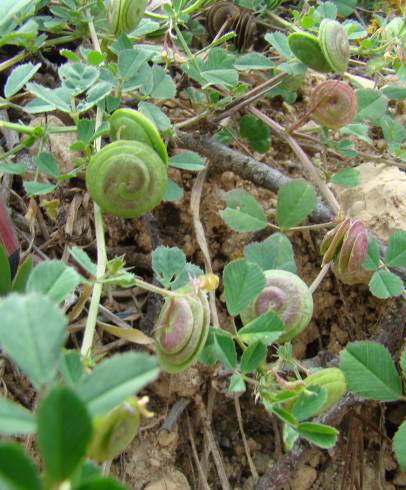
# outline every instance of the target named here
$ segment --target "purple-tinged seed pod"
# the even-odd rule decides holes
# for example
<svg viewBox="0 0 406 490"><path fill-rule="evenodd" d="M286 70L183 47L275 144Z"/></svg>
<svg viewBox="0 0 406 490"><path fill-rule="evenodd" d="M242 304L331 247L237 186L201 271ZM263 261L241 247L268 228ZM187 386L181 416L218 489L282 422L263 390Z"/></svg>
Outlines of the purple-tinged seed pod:
<svg viewBox="0 0 406 490"><path fill-rule="evenodd" d="M282 270L269 270L264 272L266 279L266 286L253 302L241 313L241 318L244 325L250 322L267 311L272 310L277 314L285 325L284 334L278 339L277 343L283 343L288 341L303 331L308 325L311 319L313 311L313 302L312 295L308 287L300 277L290 272Z"/></svg>
<svg viewBox="0 0 406 490"><path fill-rule="evenodd" d="M329 231L325 236L320 246L320 254L323 255L323 261L322 265L328 263L334 259L337 254L342 243L345 235L349 228L351 223L350 218L345 218L342 222L337 225L334 229Z"/></svg>

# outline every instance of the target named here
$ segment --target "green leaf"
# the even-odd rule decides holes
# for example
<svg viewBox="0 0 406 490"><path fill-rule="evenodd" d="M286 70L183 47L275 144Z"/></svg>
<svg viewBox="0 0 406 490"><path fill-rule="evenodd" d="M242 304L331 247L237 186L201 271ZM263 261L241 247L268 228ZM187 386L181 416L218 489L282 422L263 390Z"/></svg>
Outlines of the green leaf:
<svg viewBox="0 0 406 490"><path fill-rule="evenodd" d="M402 471L406 471L406 421L404 421L399 427L393 438L393 448L401 469Z"/></svg>
<svg viewBox="0 0 406 490"><path fill-rule="evenodd" d="M42 195L47 194L53 191L56 187L54 184L51 184L33 181L24 181L23 186L29 197L37 195Z"/></svg>
<svg viewBox="0 0 406 490"><path fill-rule="evenodd" d="M330 181L334 184L346 187L354 187L359 185L360 179L358 170L351 168L347 168L338 172L331 177Z"/></svg>
<svg viewBox="0 0 406 490"><path fill-rule="evenodd" d="M69 350L64 352L60 360L59 366L59 370L63 378L65 383L70 386L75 386L80 380L84 374L84 367L82 363L81 356L79 351Z"/></svg>
<svg viewBox="0 0 406 490"><path fill-rule="evenodd" d="M235 316L245 309L264 288L266 284L265 276L258 265L248 262L243 259L239 259L228 263L224 269L223 273L224 289L227 308L230 315Z"/></svg>
<svg viewBox="0 0 406 490"><path fill-rule="evenodd" d="M33 463L24 452L22 448L18 445L13 443L0 443L0 488L3 490L40 490L41 488L40 481L37 472Z"/></svg>
<svg viewBox="0 0 406 490"><path fill-rule="evenodd" d="M70 90L66 88L49 89L36 83L27 82L26 86L28 91L40 99L47 104L51 104L54 109L58 109L64 112L72 113L72 109L70 103L70 98L72 94Z"/></svg>
<svg viewBox="0 0 406 490"><path fill-rule="evenodd" d="M244 247L244 255L246 259L259 265L263 271L273 269L277 269L286 270L293 273L297 273L292 245L288 238L283 233L275 233L262 242L254 242Z"/></svg>
<svg viewBox="0 0 406 490"><path fill-rule="evenodd" d="M151 120L160 132L165 132L171 129L172 125L171 121L161 109L157 106L148 102L142 101L138 104L138 110L147 117Z"/></svg>
<svg viewBox="0 0 406 490"><path fill-rule="evenodd" d="M38 444L45 466L47 475L52 481L61 482L71 475L85 455L86 450L92 434L92 423L85 405L79 397L67 387L56 387L51 390L40 403L37 413L38 431L37 438Z"/></svg>
<svg viewBox="0 0 406 490"><path fill-rule="evenodd" d="M242 373L248 373L255 370L265 362L267 355L267 349L262 341L259 340L247 346L249 347L242 354L240 368Z"/></svg>
<svg viewBox="0 0 406 490"><path fill-rule="evenodd" d="M368 120L372 122L379 122L380 118L382 118L386 112L387 104L387 98L383 95L382 91L374 89L358 89L356 93L358 104L358 111L356 116L353 122L360 122L364 120Z"/></svg>
<svg viewBox="0 0 406 490"><path fill-rule="evenodd" d="M228 226L232 229L239 232L254 232L265 228L268 225L266 216L262 208L256 200L251 195L244 191L239 189L235 189L225 194L224 199L227 205L226 209L219 213Z"/></svg>
<svg viewBox="0 0 406 490"><path fill-rule="evenodd" d="M270 345L277 340L284 330L284 324L276 314L271 311L267 311L240 329L238 331L238 338L247 343L256 342L254 341L260 340L267 345Z"/></svg>
<svg viewBox="0 0 406 490"><path fill-rule="evenodd" d="M298 180L294 180L282 186L278 191L276 219L279 226L284 229L288 229L299 224L312 212L316 205L316 194L310 183L300 179Z"/></svg>
<svg viewBox="0 0 406 490"><path fill-rule="evenodd" d="M57 163L54 158L50 153L43 152L38 155L32 158L33 162L38 169L42 172L53 177L59 176L60 172Z"/></svg>
<svg viewBox="0 0 406 490"><path fill-rule="evenodd" d="M404 377L406 377L406 347L402 352L400 360L400 364L402 371Z"/></svg>
<svg viewBox="0 0 406 490"><path fill-rule="evenodd" d="M21 175L28 171L28 165L24 163L4 163L0 164L0 172L8 174Z"/></svg>
<svg viewBox="0 0 406 490"><path fill-rule="evenodd" d="M202 71L201 75L207 83L202 86L203 90L204 89L211 85L218 85L225 88L231 88L236 86L238 82L238 72L233 69L213 69L211 70Z"/></svg>
<svg viewBox="0 0 406 490"><path fill-rule="evenodd" d="M276 31L272 33L267 33L264 37L267 42L270 43L280 56L288 59L294 56L289 46L286 35L278 31Z"/></svg>
<svg viewBox="0 0 406 490"><path fill-rule="evenodd" d="M338 14L343 17L347 17L352 14L354 10L357 6L357 0L330 0L336 5L338 13Z"/></svg>
<svg viewBox="0 0 406 490"><path fill-rule="evenodd" d="M229 392L234 393L239 393L244 392L246 391L246 387L245 382L241 375L237 373L235 373L231 376L230 380L230 384L228 390Z"/></svg>
<svg viewBox="0 0 406 490"><path fill-rule="evenodd" d="M65 87L72 91L72 94L77 95L88 89L95 84L99 76L99 71L96 67L87 65L88 64L77 62L79 63L66 63L60 67L58 71L60 79L61 79Z"/></svg>
<svg viewBox="0 0 406 490"><path fill-rule="evenodd" d="M291 413L284 409L280 407L272 405L268 405L267 409L273 413L281 420L285 423L293 427L293 428L297 428L297 427L299 423L298 421Z"/></svg>
<svg viewBox="0 0 406 490"><path fill-rule="evenodd" d="M12 97L14 95L32 78L39 69L41 67L41 63L34 65L31 63L26 63L20 65L13 69L13 70L7 79L7 81L4 87L4 93L6 98Z"/></svg>
<svg viewBox="0 0 406 490"><path fill-rule="evenodd" d="M37 390L54 379L61 349L66 337L66 319L57 306L48 298L36 293L24 295L13 293L0 301L0 344L5 353L23 370L30 379Z"/></svg>
<svg viewBox="0 0 406 490"><path fill-rule="evenodd" d="M84 101L82 100L77 106L77 112L85 112L104 99L112 92L113 86L110 82L103 81L99 81L91 87L87 92L86 100Z"/></svg>
<svg viewBox="0 0 406 490"><path fill-rule="evenodd" d="M389 238L388 245L386 253L384 263L389 267L406 267L406 232L402 230L397 230L393 232Z"/></svg>
<svg viewBox="0 0 406 490"><path fill-rule="evenodd" d="M26 258L19 266L12 285L12 291L18 293L24 293L26 290L27 283L33 267L32 262L32 256L27 256Z"/></svg>
<svg viewBox="0 0 406 490"><path fill-rule="evenodd" d="M143 64L152 58L152 53L148 53L142 50L131 48L133 49L126 49L119 52L118 57L118 66L120 77L124 80L129 80L137 75Z"/></svg>
<svg viewBox="0 0 406 490"><path fill-rule="evenodd" d="M394 401L399 399L402 394L402 384L394 363L388 350L382 345L378 343L369 341L360 341L347 344L346 348L341 352L340 367L345 376L348 389L354 393L367 399L386 401Z"/></svg>
<svg viewBox="0 0 406 490"><path fill-rule="evenodd" d="M399 296L402 294L404 288L402 280L396 275L391 272L383 270L375 271L369 283L369 288L372 294L377 297L381 299L386 299L390 297L394 297Z"/></svg>
<svg viewBox="0 0 406 490"><path fill-rule="evenodd" d="M165 288L169 288L171 284L175 279L176 276L181 274L186 265L186 257L182 250L176 247L171 248L163 246L159 246L152 252L152 268L159 281Z"/></svg>
<svg viewBox="0 0 406 490"><path fill-rule="evenodd" d="M21 434L27 434L34 433L36 429L34 417L26 408L5 398L0 397L0 433L12 435Z"/></svg>
<svg viewBox="0 0 406 490"><path fill-rule="evenodd" d="M267 70L272 69L273 65L272 61L262 54L257 52L252 52L239 56L233 66L238 70L243 70L241 71L250 70Z"/></svg>
<svg viewBox="0 0 406 490"><path fill-rule="evenodd" d="M159 369L155 358L142 353L124 353L126 354L116 355L98 364L90 374L81 379L77 385L77 390L79 394L86 403L89 411L93 417L107 412L126 399L131 395L135 394L149 383L154 381L158 377Z"/></svg>
<svg viewBox="0 0 406 490"><path fill-rule="evenodd" d="M327 425L315 423L307 422L301 422L296 429L299 434L303 438L321 448L326 449L332 448L336 443L338 434L338 430L333 427Z"/></svg>
<svg viewBox="0 0 406 490"><path fill-rule="evenodd" d="M213 327L209 327L209 331L205 345L198 359L199 362L207 366L213 365L217 360L217 354L215 342L215 332L217 329Z"/></svg>
<svg viewBox="0 0 406 490"><path fill-rule="evenodd" d="M170 76L166 74L163 68L155 65L152 69L152 73L153 85L152 90L147 94L156 99L165 99L172 98L176 96L176 85Z"/></svg>
<svg viewBox="0 0 406 490"><path fill-rule="evenodd" d="M380 258L379 245L377 240L368 236L368 254L364 261L362 265L366 270L376 270L379 266L380 262Z"/></svg>
<svg viewBox="0 0 406 490"><path fill-rule="evenodd" d="M235 369L237 365L237 354L235 345L231 335L227 332L221 329L216 329L213 331L214 337L214 346L217 358L226 368Z"/></svg>
<svg viewBox="0 0 406 490"><path fill-rule="evenodd" d="M205 166L204 162L200 156L200 155L192 151L182 151L173 156L169 158L169 165L173 167L185 170L192 171L199 171L204 170Z"/></svg>
<svg viewBox="0 0 406 490"><path fill-rule="evenodd" d="M163 201L168 202L173 202L181 200L183 196L183 189L171 179L168 179L167 186L163 197Z"/></svg>
<svg viewBox="0 0 406 490"><path fill-rule="evenodd" d="M406 98L406 86L404 85L388 85L382 88L382 90L385 96L392 100L405 100Z"/></svg>
<svg viewBox="0 0 406 490"><path fill-rule="evenodd" d="M253 150L258 152L263 153L267 152L270 146L270 142L269 137L270 133L269 129L264 122L254 116L250 114L246 114L240 118L240 135L248 140L250 146Z"/></svg>
<svg viewBox="0 0 406 490"><path fill-rule="evenodd" d="M292 428L292 427L284 423L283 428L283 432L282 434L284 446L285 446L286 450L290 451L293 447L299 436L299 435L296 430Z"/></svg>
<svg viewBox="0 0 406 490"><path fill-rule="evenodd" d="M75 289L79 283L80 279L76 271L72 267L66 266L65 262L55 260L45 261L36 266L30 276L27 283L27 292L40 292L47 296L55 302L60 303L70 295Z"/></svg>
<svg viewBox="0 0 406 490"><path fill-rule="evenodd" d="M75 246L70 250L70 254L74 260L78 263L80 267L90 274L92 276L96 276L97 270L96 266L88 255L84 250L80 248Z"/></svg>
<svg viewBox="0 0 406 490"><path fill-rule="evenodd" d="M11 277L11 272L9 260L5 250L2 244L0 242L0 296L5 295L11 291L11 284L12 286Z"/></svg>
<svg viewBox="0 0 406 490"><path fill-rule="evenodd" d="M327 390L319 386L312 386L306 390L313 393L313 395L307 394L304 392L302 392L294 403L291 413L300 421L305 420L317 414L326 401L327 399Z"/></svg>
<svg viewBox="0 0 406 490"><path fill-rule="evenodd" d="M399 149L406 136L406 131L402 123L401 123L388 114L386 114L380 119L379 124L383 132L384 137L389 148L391 152L393 152Z"/></svg>
<svg viewBox="0 0 406 490"><path fill-rule="evenodd" d="M108 477L103 477L100 476L93 478L86 481L73 490L127 490L127 487L125 487L118 482L112 478Z"/></svg>

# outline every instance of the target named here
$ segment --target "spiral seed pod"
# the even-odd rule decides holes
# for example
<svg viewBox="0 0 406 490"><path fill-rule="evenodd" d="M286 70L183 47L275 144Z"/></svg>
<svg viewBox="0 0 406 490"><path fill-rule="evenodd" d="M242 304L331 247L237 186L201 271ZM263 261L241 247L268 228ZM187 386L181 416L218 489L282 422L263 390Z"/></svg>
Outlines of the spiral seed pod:
<svg viewBox="0 0 406 490"><path fill-rule="evenodd" d="M312 93L310 103L314 110L311 116L314 121L323 126L332 129L340 128L352 122L357 112L357 99L354 90L347 84L341 81L329 80L319 84Z"/></svg>
<svg viewBox="0 0 406 490"><path fill-rule="evenodd" d="M147 213L160 203L165 193L167 182L167 170L166 165L157 153L149 146L141 142L122 140L107 145L92 157L88 165L86 173L86 184L88 191L92 198L100 207L104 211L113 215L125 218L135 218Z"/></svg>
<svg viewBox="0 0 406 490"><path fill-rule="evenodd" d="M110 2L108 14L109 21L111 28L114 34L118 35L130 33L137 27L144 14L148 1L149 0L111 0Z"/></svg>
<svg viewBox="0 0 406 490"><path fill-rule="evenodd" d="M368 240L365 225L358 220L353 222L347 217L332 230L326 234L320 247L320 252L323 257L323 265L331 262L332 266L332 270L339 280L349 285L368 282L370 278L371 273L363 269L362 265L368 253Z"/></svg>
<svg viewBox="0 0 406 490"><path fill-rule="evenodd" d="M326 411L340 400L345 394L347 390L345 378L343 372L337 368L325 368L314 373L305 378L304 385L307 389L313 386L319 386L326 389L327 393L327 399L320 409L318 413L319 414Z"/></svg>
<svg viewBox="0 0 406 490"><path fill-rule="evenodd" d="M168 162L168 157L165 145L161 138L159 133L151 121L140 112L132 109L118 109L110 116L110 137L113 141L118 140L130 140L139 141L153 148L167 166Z"/></svg>
<svg viewBox="0 0 406 490"><path fill-rule="evenodd" d="M253 44L256 32L256 23L254 15L248 11L244 10L241 10L231 2L223 1L214 4L207 12L206 27L208 32L213 39L222 28L227 21L227 31L232 30L236 32L236 36L234 39L234 44L237 50L241 52L246 50Z"/></svg>
<svg viewBox="0 0 406 490"><path fill-rule="evenodd" d="M278 343L284 343L290 340L304 330L310 322L313 311L313 301L311 292L305 283L297 275L287 271L281 270L270 270L265 271L266 285L263 290L241 315L243 325L248 323L267 311L272 310L278 315L285 325L284 334L278 339Z"/></svg>
<svg viewBox="0 0 406 490"><path fill-rule="evenodd" d="M166 298L157 323L155 338L156 342L156 348L161 367L169 373L176 373L184 370L190 366L196 361L204 346L207 338L210 318L208 301L204 293L200 290L196 293L191 292L187 287L176 291L181 293L184 292L185 296L170 297Z"/></svg>
<svg viewBox="0 0 406 490"><path fill-rule="evenodd" d="M322 52L333 70L337 73L342 74L346 71L349 62L350 52L350 48L347 36L344 28L339 22L329 19L323 19L320 25L319 32L319 39Z"/></svg>
<svg viewBox="0 0 406 490"><path fill-rule="evenodd" d="M122 453L135 437L139 429L140 423L140 410L136 398L132 397L124 403L110 411L106 415L95 418L93 422L93 436L89 447L87 451L87 455L94 460L98 462L108 461L113 459Z"/></svg>
<svg viewBox="0 0 406 490"><path fill-rule="evenodd" d="M288 43L291 50L300 61L309 67L320 72L327 72L331 71L331 67L323 53L318 38L310 34L303 32L297 32L289 34L288 39Z"/></svg>

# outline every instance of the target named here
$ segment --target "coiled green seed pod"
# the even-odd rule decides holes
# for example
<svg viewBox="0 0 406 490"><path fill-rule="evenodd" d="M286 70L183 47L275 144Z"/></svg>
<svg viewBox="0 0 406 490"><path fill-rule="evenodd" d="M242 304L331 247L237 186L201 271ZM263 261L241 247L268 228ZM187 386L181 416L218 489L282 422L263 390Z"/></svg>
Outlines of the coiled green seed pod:
<svg viewBox="0 0 406 490"><path fill-rule="evenodd" d="M130 33L137 27L144 14L148 1L149 0L111 0L110 2L108 14L110 26L114 34L118 35Z"/></svg>
<svg viewBox="0 0 406 490"><path fill-rule="evenodd" d="M110 116L110 137L113 141L120 140L132 140L144 143L154 149L156 153L160 156L163 162L167 165L168 163L168 157L165 145L161 138L159 133L151 121L140 112L132 109L118 109Z"/></svg>
<svg viewBox="0 0 406 490"><path fill-rule="evenodd" d="M106 145L103 149L93 156L87 168L86 175L86 186L92 198L100 207L103 211L124 218L136 218L149 212L160 203L165 193L167 182L167 170L166 165L154 150L149 146L141 142L122 140Z"/></svg>
<svg viewBox="0 0 406 490"><path fill-rule="evenodd" d="M339 22L329 19L323 19L320 25L318 38L306 32L297 32L293 33L288 36L288 43L290 48L297 58L309 67L320 72L326 72L333 71L340 74L344 73L347 68L349 60L350 50L348 39L344 28Z"/></svg>
<svg viewBox="0 0 406 490"><path fill-rule="evenodd" d="M241 318L244 325L248 323L269 310L273 311L278 315L285 325L284 334L278 339L277 343L285 343L302 332L308 325L311 319L313 312L313 302L312 295L309 289L302 279L295 274L282 270L270 270L265 271L266 285L262 292L256 298L241 314Z"/></svg>
<svg viewBox="0 0 406 490"><path fill-rule="evenodd" d="M86 455L98 462L112 460L123 452L135 437L139 429L140 423L140 411L136 398L132 397L122 404L109 412L105 415L95 418L93 422L93 436Z"/></svg>
<svg viewBox="0 0 406 490"><path fill-rule="evenodd" d="M345 377L342 371L338 368L325 368L314 373L305 378L304 385L307 389L313 386L319 386L327 390L327 398L325 402L318 412L319 413L326 411L339 401L345 394L347 390Z"/></svg>

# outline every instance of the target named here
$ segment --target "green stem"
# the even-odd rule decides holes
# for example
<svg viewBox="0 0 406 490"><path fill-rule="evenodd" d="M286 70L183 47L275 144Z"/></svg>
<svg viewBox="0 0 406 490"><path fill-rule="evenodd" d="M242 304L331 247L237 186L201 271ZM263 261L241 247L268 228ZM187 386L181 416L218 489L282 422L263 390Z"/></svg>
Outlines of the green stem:
<svg viewBox="0 0 406 490"><path fill-rule="evenodd" d="M90 352L93 341L98 311L103 285L101 282L96 282L94 285L87 319L82 344L81 353L84 358ZM104 233L104 229L102 212L99 206L94 202L94 214L97 249L97 271L96 275L97 279L101 279L105 273L107 258Z"/></svg>
<svg viewBox="0 0 406 490"><path fill-rule="evenodd" d="M189 15L195 12L199 7L205 3L206 3L206 0L198 0L190 6L183 10L182 13L183 14Z"/></svg>
<svg viewBox="0 0 406 490"><path fill-rule="evenodd" d="M0 128L3 128L15 131L19 133L30 135L34 135L35 133L36 128L23 125L2 120L1 122L0 120Z"/></svg>
<svg viewBox="0 0 406 490"><path fill-rule="evenodd" d="M309 288L312 294L316 291L319 286L330 269L330 263L328 263L323 266L318 275L312 283Z"/></svg>
<svg viewBox="0 0 406 490"><path fill-rule="evenodd" d="M91 350L95 331L98 312L103 285L101 282L96 282L94 285L87 319L81 349L81 353L83 357L87 356ZM104 231L103 216L100 207L94 202L94 215L97 250L97 259L96 280L102 279L105 273L107 261L107 257ZM87 12L89 19L89 29L94 49L101 52L100 44L96 33L92 17L90 16L90 12ZM103 113L98 105L96 116L96 132L102 121ZM100 150L101 146L101 137L99 136L95 141L94 147L96 152Z"/></svg>

